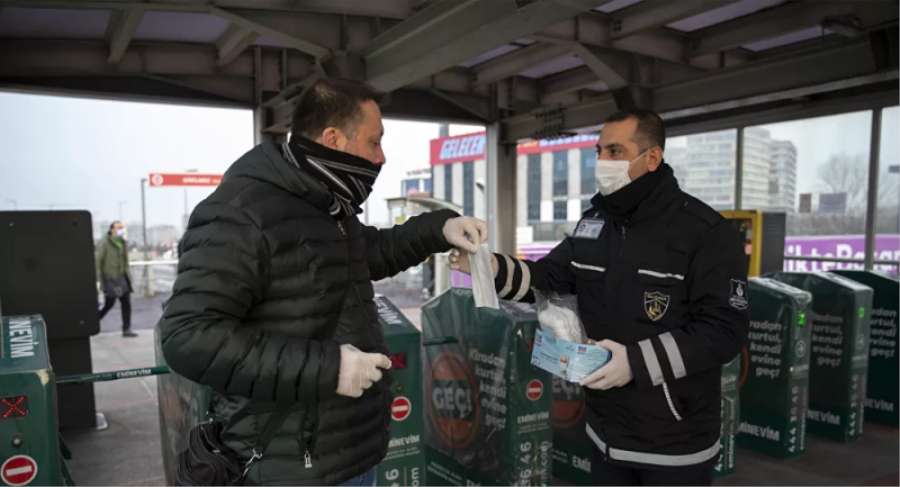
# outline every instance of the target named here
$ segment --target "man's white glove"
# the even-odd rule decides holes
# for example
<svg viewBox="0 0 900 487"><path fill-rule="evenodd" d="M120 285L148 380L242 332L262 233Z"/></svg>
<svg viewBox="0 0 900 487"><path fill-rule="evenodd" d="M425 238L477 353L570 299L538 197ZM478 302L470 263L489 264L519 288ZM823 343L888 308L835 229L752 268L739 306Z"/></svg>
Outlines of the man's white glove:
<svg viewBox="0 0 900 487"><path fill-rule="evenodd" d="M443 228L443 234L449 244L457 248L465 250L471 253L477 253L477 246L488 240L488 228L486 222L476 218L463 216L465 217L458 217L447 220Z"/></svg>
<svg viewBox="0 0 900 487"><path fill-rule="evenodd" d="M627 355L627 347L609 340L604 340L598 343L589 339L589 343L598 345L605 348L611 352L611 358L609 362L597 370L580 381L579 385L592 389L606 390L615 387L620 387L625 385L633 379L633 375Z"/></svg>
<svg viewBox="0 0 900 487"><path fill-rule="evenodd" d="M382 378L382 373L379 369L390 369L391 361L387 356L377 353L364 353L352 345L345 344L340 346L341 358L337 394L355 398L362 396L364 390L369 389L373 384Z"/></svg>

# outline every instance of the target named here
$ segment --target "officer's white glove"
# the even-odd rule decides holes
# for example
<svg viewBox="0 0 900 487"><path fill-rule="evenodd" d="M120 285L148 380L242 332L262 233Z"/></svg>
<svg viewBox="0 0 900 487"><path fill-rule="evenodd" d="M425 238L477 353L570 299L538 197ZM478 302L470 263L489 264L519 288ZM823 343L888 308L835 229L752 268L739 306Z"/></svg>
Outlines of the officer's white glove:
<svg viewBox="0 0 900 487"><path fill-rule="evenodd" d="M357 398L367 389L382 378L382 373L379 369L390 369L391 361L387 356L377 353L365 353L351 345L345 344L340 346L341 358L337 394Z"/></svg>
<svg viewBox="0 0 900 487"><path fill-rule="evenodd" d="M626 347L610 340L604 340L598 343L590 340L589 343L598 345L605 348L611 352L611 358L609 362L591 374L584 378L579 383L580 385L587 388L605 390L615 387L620 387L625 385L633 379L632 371L628 359Z"/></svg>
<svg viewBox="0 0 900 487"><path fill-rule="evenodd" d="M477 246L488 240L488 228L486 222L472 217L458 217L447 220L443 228L443 234L449 244L455 247L471 253L477 253Z"/></svg>

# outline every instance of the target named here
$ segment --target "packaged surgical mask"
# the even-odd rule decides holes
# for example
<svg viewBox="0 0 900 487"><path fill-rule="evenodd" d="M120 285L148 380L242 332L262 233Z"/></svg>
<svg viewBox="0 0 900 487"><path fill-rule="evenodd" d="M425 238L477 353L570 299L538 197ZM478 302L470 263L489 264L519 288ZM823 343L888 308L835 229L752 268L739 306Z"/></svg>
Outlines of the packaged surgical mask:
<svg viewBox="0 0 900 487"><path fill-rule="evenodd" d="M577 297L572 295L560 296L554 293L544 293L533 288L541 330L536 332L531 363L569 382L576 383L607 363L611 355L608 350L597 345L587 344L588 339L583 325L577 313Z"/></svg>
<svg viewBox="0 0 900 487"><path fill-rule="evenodd" d="M469 254L473 294L476 307L487 307L499 309L499 301L494 282L494 277L491 262L491 253L487 244L480 244L476 254Z"/></svg>

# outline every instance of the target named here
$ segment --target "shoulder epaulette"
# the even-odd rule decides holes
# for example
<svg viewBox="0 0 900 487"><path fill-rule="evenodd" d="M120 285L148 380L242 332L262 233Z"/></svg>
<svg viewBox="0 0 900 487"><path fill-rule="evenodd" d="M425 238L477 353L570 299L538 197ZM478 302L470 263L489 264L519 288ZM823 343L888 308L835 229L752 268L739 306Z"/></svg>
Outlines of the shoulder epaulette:
<svg viewBox="0 0 900 487"><path fill-rule="evenodd" d="M709 226L713 226L720 222L724 217L715 210L695 197L688 195L684 200L682 210L700 220Z"/></svg>

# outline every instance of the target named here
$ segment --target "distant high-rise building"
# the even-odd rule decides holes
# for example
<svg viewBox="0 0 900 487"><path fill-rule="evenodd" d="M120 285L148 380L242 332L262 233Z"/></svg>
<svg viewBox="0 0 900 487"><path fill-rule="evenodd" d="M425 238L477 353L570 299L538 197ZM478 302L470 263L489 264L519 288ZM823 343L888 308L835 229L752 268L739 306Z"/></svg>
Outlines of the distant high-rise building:
<svg viewBox="0 0 900 487"><path fill-rule="evenodd" d="M683 176L680 180L683 189L690 194L702 200L717 210L735 209L734 193L736 158L736 131L723 131L688 136L684 160L681 164Z"/></svg>
<svg viewBox="0 0 900 487"><path fill-rule="evenodd" d="M792 142L788 141L774 140L771 147L772 151L770 177L776 191L772 198L769 209L775 211L793 213L796 208L796 190L797 156L796 148Z"/></svg>
<svg viewBox="0 0 900 487"><path fill-rule="evenodd" d="M682 188L692 195L702 200L718 211L737 208L735 200L737 141L737 132L732 130L687 136L686 148L677 147L666 151L667 160L673 168ZM769 130L758 127L744 128L742 191L741 209L793 212L796 188L796 149L790 141L772 140Z"/></svg>

